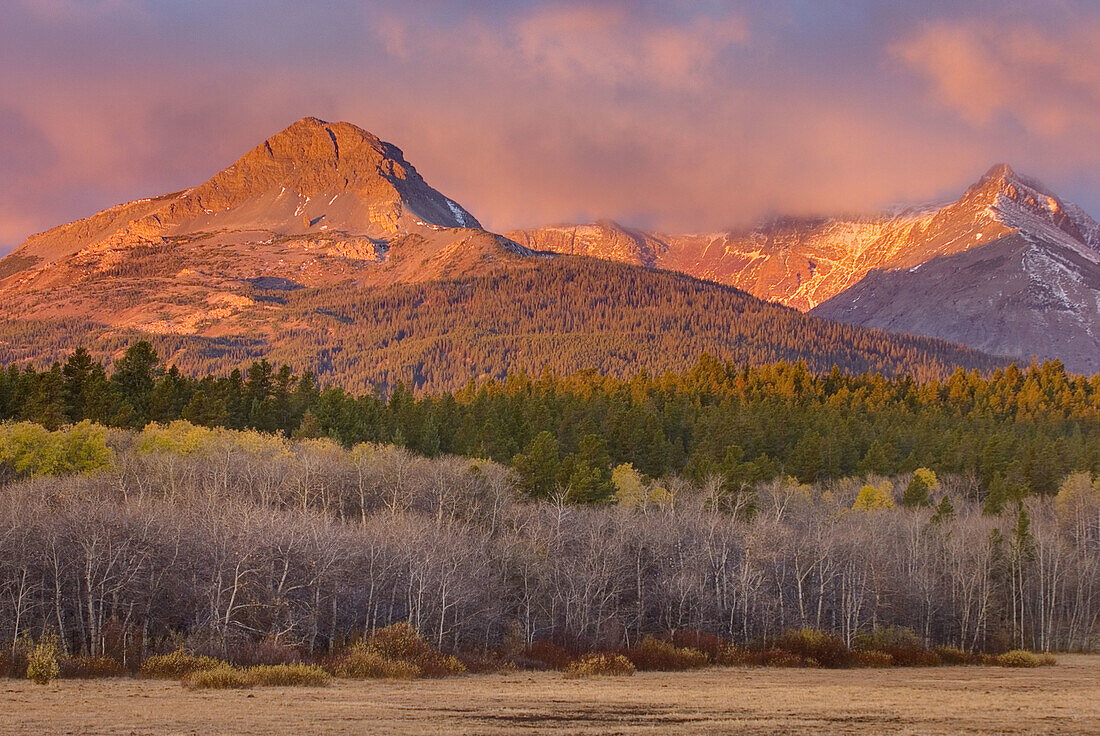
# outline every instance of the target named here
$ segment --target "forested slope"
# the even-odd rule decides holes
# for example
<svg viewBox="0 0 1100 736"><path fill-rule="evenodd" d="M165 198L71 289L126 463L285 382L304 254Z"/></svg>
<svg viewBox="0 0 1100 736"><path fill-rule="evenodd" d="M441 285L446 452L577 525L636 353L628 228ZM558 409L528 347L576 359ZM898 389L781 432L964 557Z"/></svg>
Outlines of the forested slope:
<svg viewBox="0 0 1100 736"><path fill-rule="evenodd" d="M186 374L222 373L261 358L311 371L322 380L352 391L390 390L399 382L417 391L457 390L471 379L503 378L510 370L538 373L547 368L564 374L587 369L623 378L644 369L651 373L685 370L705 351L725 360L756 365L802 359L813 372L827 372L835 365L848 372L878 371L888 375L908 373L920 378L948 376L956 367L988 369L1004 364L1002 360L943 341L857 328L807 316L792 309L763 302L736 289L675 274L584 258L535 259L521 267L469 279L392 285L384 288L358 288L345 284L298 290L251 289L249 298L276 311L255 315L256 331L230 331L218 337L149 334L111 329L78 320L0 322L0 364L29 361L42 367L83 345L99 358L117 357L133 340L149 339L164 357ZM278 331L267 330L273 318Z"/></svg>

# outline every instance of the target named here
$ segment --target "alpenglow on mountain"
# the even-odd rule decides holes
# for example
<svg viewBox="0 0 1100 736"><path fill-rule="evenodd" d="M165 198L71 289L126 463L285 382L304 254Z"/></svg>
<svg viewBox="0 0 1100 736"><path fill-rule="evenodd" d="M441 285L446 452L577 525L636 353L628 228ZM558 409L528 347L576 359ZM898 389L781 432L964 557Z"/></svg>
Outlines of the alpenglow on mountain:
<svg viewBox="0 0 1100 736"><path fill-rule="evenodd" d="M137 339L151 339L167 362L191 372L227 371L259 357L287 364L353 390L393 387L398 381L417 389L443 390L522 368L530 372L593 369L616 375L686 369L704 352L743 363L805 360L810 368L942 376L957 366L980 368L1001 364L988 355L945 342L841 325L762 301L731 287L638 266L536 251L484 229L470 211L429 186L397 148L352 125L305 118L268 139L209 180L191 189L124 204L32 237L0 263L0 364L27 361L48 364L82 345L109 359Z"/></svg>
<svg viewBox="0 0 1100 736"><path fill-rule="evenodd" d="M1020 359L1061 359L1072 371L1100 372L1100 226L1082 210L1003 164L992 168L958 200L944 206L913 208L873 217L773 219L747 230L701 234L673 235L629 229L612 222L548 227L506 233L512 239L533 249L593 256L681 272L741 288L758 297L842 322L950 339L988 352Z"/></svg>

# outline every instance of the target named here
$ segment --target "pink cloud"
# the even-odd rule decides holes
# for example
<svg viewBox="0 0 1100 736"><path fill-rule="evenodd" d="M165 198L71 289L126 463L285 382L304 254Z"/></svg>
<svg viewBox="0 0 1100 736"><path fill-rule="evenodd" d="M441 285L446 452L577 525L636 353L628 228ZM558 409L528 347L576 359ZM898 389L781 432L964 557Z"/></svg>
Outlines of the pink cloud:
<svg viewBox="0 0 1100 736"><path fill-rule="evenodd" d="M359 5L335 18L313 16L317 9L298 4L265 26L267 15L227 29L213 42L205 24L187 34L144 16L129 26L103 20L94 35L48 36L27 42L0 27L0 99L22 132L0 119L0 244L113 204L197 184L282 127L304 115L351 121L400 146L426 179L496 230L605 216L668 230L707 230L747 223L765 213L867 212L895 201L923 200L957 193L995 161L1006 160L1057 187L1062 180L1099 186L1100 152L1092 145L1100 116L1095 26L1079 18L1073 31L943 20L920 28L904 23L899 37L881 31L861 48L813 47L806 36L788 37L750 12L702 13L689 4L608 3L469 4ZM290 23L295 29L281 45L271 40Z"/></svg>
<svg viewBox="0 0 1100 736"><path fill-rule="evenodd" d="M733 15L715 19L695 20L681 27L634 17L627 5L558 4L536 9L516 23L514 43L525 62L559 79L612 84L654 84L671 87L697 87L717 55L727 47L745 42L748 38L748 25L742 17Z"/></svg>
<svg viewBox="0 0 1100 736"><path fill-rule="evenodd" d="M935 98L974 125L989 126L999 114L1016 119L1034 135L1046 137L1100 132L1100 25L1085 18L1071 28L1041 28L1019 25L1007 27L976 21L959 24L935 23L893 46L894 53L931 83Z"/></svg>

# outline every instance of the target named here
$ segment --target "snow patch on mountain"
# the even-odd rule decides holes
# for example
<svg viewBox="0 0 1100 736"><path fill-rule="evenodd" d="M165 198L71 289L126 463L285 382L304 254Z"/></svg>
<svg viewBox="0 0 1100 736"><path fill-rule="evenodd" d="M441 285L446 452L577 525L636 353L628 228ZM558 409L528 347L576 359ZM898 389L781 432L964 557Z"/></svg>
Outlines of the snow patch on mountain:
<svg viewBox="0 0 1100 736"><path fill-rule="evenodd" d="M467 226L466 212L449 198L445 198L446 203L453 214L458 224L463 227Z"/></svg>

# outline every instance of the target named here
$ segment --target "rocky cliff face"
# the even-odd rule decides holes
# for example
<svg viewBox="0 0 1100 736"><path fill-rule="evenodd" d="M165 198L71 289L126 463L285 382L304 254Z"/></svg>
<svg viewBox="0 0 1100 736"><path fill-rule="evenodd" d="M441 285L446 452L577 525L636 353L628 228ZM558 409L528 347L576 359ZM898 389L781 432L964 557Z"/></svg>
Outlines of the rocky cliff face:
<svg viewBox="0 0 1100 736"><path fill-rule="evenodd" d="M1083 211L1005 165L994 166L957 201L943 206L914 208L874 217L770 220L746 231L680 235L636 231L613 223L551 227L508 233L509 237L533 249L586 254L653 267L675 270L738 287L756 296L841 321L949 339L995 353L1022 358L1061 358L1072 370L1100 371L1100 346L1091 333L1100 334L1096 265L1100 258L1100 227ZM941 299L946 292L958 294L955 302Z"/></svg>

